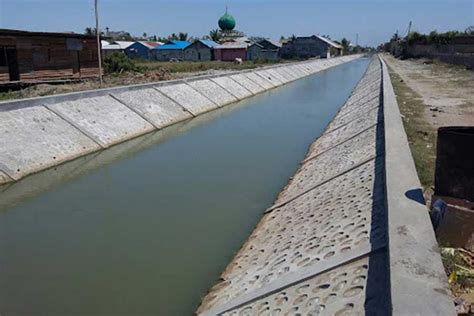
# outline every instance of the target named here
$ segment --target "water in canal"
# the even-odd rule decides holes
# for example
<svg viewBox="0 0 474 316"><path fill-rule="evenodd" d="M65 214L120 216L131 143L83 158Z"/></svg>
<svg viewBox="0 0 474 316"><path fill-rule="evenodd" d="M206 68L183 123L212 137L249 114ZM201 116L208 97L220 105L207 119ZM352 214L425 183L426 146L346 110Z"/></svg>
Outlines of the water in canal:
<svg viewBox="0 0 474 316"><path fill-rule="evenodd" d="M360 59L317 74L153 134L146 135L108 150L85 157L51 170L29 177L9 187L0 187L0 314L83 315L184 315L193 313L208 288L214 284L222 271L257 223L265 208L269 206L297 168L309 145L322 131L344 102L367 67L368 60Z"/></svg>

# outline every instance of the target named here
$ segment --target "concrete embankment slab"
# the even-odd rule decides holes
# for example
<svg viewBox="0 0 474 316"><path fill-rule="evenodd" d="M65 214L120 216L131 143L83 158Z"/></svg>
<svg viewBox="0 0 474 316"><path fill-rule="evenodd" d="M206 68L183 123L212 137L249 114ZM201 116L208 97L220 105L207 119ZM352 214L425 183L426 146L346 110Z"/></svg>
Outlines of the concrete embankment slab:
<svg viewBox="0 0 474 316"><path fill-rule="evenodd" d="M253 72L243 73L244 77L245 76L250 80L254 82L260 86L263 87L264 90L269 90L275 87L276 85L269 81L269 80L262 77Z"/></svg>
<svg viewBox="0 0 474 316"><path fill-rule="evenodd" d="M155 127L139 115L120 102L109 96L101 96L72 101L62 102L49 105L47 107L66 120L98 143L103 147L107 147L146 133L155 129Z"/></svg>
<svg viewBox="0 0 474 316"><path fill-rule="evenodd" d="M192 81L188 82L189 85L219 106L223 106L230 103L237 101L237 98L222 88L214 82L208 79L200 80Z"/></svg>
<svg viewBox="0 0 474 316"><path fill-rule="evenodd" d="M273 87L277 87L283 84L281 81L266 70L262 70L260 71L255 71L254 73L270 83Z"/></svg>
<svg viewBox="0 0 474 316"><path fill-rule="evenodd" d="M3 172L13 179L17 180L28 174L50 167L99 149L99 145L70 124L43 106L35 106L4 111L0 111L0 165ZM5 182L8 178L2 177Z"/></svg>
<svg viewBox="0 0 474 316"><path fill-rule="evenodd" d="M273 69L273 72L276 73L283 78L284 78L286 83L290 82L296 79L294 75L290 74L286 69L286 67L281 67Z"/></svg>
<svg viewBox="0 0 474 316"><path fill-rule="evenodd" d="M229 77L250 91L254 94L257 94L266 90L261 86L256 83L243 74L234 74L236 75L232 75Z"/></svg>
<svg viewBox="0 0 474 316"><path fill-rule="evenodd" d="M290 81L286 76L284 76L278 72L276 68L275 69L271 68L270 68L266 70L270 75L274 77L283 84L284 84Z"/></svg>
<svg viewBox="0 0 474 316"><path fill-rule="evenodd" d="M227 76L221 76L223 77L218 77L210 79L226 90L238 99L240 100L248 97L253 95L252 92L241 85L234 80Z"/></svg>
<svg viewBox="0 0 474 316"><path fill-rule="evenodd" d="M377 107L366 114L361 116L357 118L345 125L339 127L339 128L329 131L316 140L310 148L309 153L313 152L312 148L317 147L319 151L325 151L337 145L338 144L358 135L360 133L372 127L378 123L379 112Z"/></svg>
<svg viewBox="0 0 474 316"><path fill-rule="evenodd" d="M213 102L197 91L185 83L176 84L158 87L157 89L172 99L185 108L194 115L196 115L218 108L218 105Z"/></svg>
<svg viewBox="0 0 474 316"><path fill-rule="evenodd" d="M192 115L182 107L172 100L156 90L152 88L130 91L113 94L113 96L137 112L143 117L157 128L162 128L175 123L192 117Z"/></svg>
<svg viewBox="0 0 474 316"><path fill-rule="evenodd" d="M328 131L338 128L360 117L365 115L373 110L373 109L378 107L380 102L379 99L373 99L364 103L363 103L357 107L340 115L336 116L336 118L331 122L327 128L327 132Z"/></svg>
<svg viewBox="0 0 474 316"><path fill-rule="evenodd" d="M289 68L299 77L297 78L301 78L303 77L311 74L312 73L306 70L302 70L304 69L302 66L294 65Z"/></svg>
<svg viewBox="0 0 474 316"><path fill-rule="evenodd" d="M296 73L295 73L294 69L290 66L286 66L284 67L280 67L279 70L280 72L284 72L285 73L290 77L292 81L296 80L300 78L300 75Z"/></svg>
<svg viewBox="0 0 474 316"><path fill-rule="evenodd" d="M3 184L7 183L12 181L12 178L11 178L5 173L1 171L0 172L0 185Z"/></svg>
<svg viewBox="0 0 474 316"><path fill-rule="evenodd" d="M294 196L296 196L317 185L333 178L375 157L376 153L376 126L360 134L355 137L348 140L331 149L320 154L314 152L310 153L305 162L294 176L292 180L284 190L278 197L277 204Z"/></svg>

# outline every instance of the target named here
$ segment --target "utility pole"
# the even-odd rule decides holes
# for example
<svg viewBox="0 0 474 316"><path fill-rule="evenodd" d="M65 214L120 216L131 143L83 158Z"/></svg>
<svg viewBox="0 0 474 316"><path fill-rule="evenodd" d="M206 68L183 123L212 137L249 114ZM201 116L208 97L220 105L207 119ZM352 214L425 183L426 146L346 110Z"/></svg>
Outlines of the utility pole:
<svg viewBox="0 0 474 316"><path fill-rule="evenodd" d="M360 34L356 33L356 48L358 45L359 35Z"/></svg>
<svg viewBox="0 0 474 316"><path fill-rule="evenodd" d="M411 30L412 25L412 21L410 21L408 27L407 33L407 37L409 37Z"/></svg>
<svg viewBox="0 0 474 316"><path fill-rule="evenodd" d="M99 83L101 88L103 84L102 79L102 69L101 50L101 43L100 38L99 23L98 4L98 0L95 0L95 9L96 29L96 34L98 59L99 65Z"/></svg>

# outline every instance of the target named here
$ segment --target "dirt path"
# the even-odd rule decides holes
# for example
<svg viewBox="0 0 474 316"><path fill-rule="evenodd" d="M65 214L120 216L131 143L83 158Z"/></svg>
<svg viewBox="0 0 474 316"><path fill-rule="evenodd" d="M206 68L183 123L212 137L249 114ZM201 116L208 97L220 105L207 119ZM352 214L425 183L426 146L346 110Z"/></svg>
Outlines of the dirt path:
<svg viewBox="0 0 474 316"><path fill-rule="evenodd" d="M474 71L470 71L458 66L450 65L438 62L432 62L425 59L409 60L399 60L385 54L384 59L388 64L405 82L411 89L421 96L425 107L425 116L427 121L435 128L443 126L464 125L474 125Z"/></svg>

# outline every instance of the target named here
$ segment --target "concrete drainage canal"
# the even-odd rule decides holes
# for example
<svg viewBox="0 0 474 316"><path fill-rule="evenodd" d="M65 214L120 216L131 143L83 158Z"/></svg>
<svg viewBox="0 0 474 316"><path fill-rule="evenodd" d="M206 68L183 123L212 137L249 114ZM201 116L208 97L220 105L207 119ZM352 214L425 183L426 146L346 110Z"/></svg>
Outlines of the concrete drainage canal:
<svg viewBox="0 0 474 316"><path fill-rule="evenodd" d="M322 132L344 103L366 70L369 60L361 58L315 74L192 119L88 155L0 187L0 314L30 314L61 315L68 314L181 315L194 313L209 288L216 283L221 272L239 249L272 202L297 169L309 146ZM162 87L168 95L175 93L172 88Z"/></svg>

